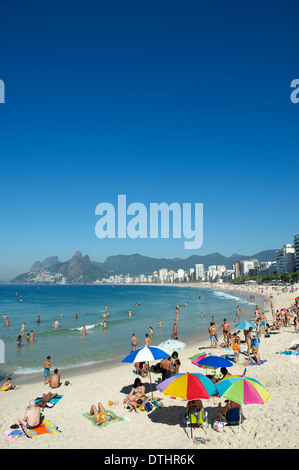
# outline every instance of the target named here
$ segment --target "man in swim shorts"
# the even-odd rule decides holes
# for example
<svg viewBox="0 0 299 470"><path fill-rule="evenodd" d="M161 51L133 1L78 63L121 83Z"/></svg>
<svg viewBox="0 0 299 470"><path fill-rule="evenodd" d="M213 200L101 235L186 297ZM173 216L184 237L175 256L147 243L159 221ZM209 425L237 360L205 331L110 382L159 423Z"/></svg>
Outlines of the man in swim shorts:
<svg viewBox="0 0 299 470"><path fill-rule="evenodd" d="M135 337L135 332L134 334L133 332L131 341L132 351L135 351L137 349L138 345L138 340L136 336Z"/></svg>
<svg viewBox="0 0 299 470"><path fill-rule="evenodd" d="M46 383L50 384L50 374L51 362L51 358L49 355L44 363L44 383L46 386Z"/></svg>
<svg viewBox="0 0 299 470"><path fill-rule="evenodd" d="M208 330L210 334L211 346L213 348L218 348L218 340L216 332L217 328L216 329L215 323L211 322Z"/></svg>

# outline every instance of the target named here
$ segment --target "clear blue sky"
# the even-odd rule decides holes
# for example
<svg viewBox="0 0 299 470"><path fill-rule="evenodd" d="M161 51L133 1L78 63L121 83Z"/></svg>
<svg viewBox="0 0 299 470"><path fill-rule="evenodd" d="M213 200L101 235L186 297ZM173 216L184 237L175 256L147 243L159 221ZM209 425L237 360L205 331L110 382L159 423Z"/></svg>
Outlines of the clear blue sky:
<svg viewBox="0 0 299 470"><path fill-rule="evenodd" d="M33 262L55 254L67 261L77 249L98 262L113 254L139 253L157 257L181 257L218 251L227 256L233 253L251 254L293 242L293 235L299 232L298 217L299 106L290 102L291 81L299 77L299 48L298 1L164 1L97 1L49 2L15 0L2 5L0 37L1 50L0 79L5 81L6 103L0 105L0 150L1 160L0 183L0 279L8 279L29 269ZM116 202L117 194L126 194L129 202L180 202L202 202L204 206L204 240L202 248L196 251L184 250L183 240L99 240L95 235L95 206L101 202Z"/></svg>

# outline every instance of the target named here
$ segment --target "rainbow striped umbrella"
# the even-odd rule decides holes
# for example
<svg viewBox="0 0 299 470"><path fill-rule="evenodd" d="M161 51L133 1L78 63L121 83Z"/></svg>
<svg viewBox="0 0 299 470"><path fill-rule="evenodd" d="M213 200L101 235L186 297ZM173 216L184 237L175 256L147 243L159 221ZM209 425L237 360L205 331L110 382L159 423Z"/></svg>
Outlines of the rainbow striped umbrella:
<svg viewBox="0 0 299 470"><path fill-rule="evenodd" d="M208 399L216 392L216 388L209 378L201 374L185 373L176 374L160 383L156 387L159 391L166 395L178 397L184 399L190 400L203 399Z"/></svg>
<svg viewBox="0 0 299 470"><path fill-rule="evenodd" d="M204 358L209 355L211 355L210 353L206 353L204 352L200 354L195 354L195 355L189 358L191 360L193 364L196 364L196 361L198 361Z"/></svg>
<svg viewBox="0 0 299 470"><path fill-rule="evenodd" d="M216 388L220 395L225 398L233 401L241 405L256 404L264 404L272 396L257 380L243 376L232 375L223 379L216 384Z"/></svg>

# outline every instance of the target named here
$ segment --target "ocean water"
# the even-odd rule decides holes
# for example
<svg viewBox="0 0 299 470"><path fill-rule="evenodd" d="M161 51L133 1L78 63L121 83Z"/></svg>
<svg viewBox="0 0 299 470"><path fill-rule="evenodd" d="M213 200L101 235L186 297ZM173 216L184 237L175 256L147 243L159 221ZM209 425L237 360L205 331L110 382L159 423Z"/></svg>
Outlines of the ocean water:
<svg viewBox="0 0 299 470"><path fill-rule="evenodd" d="M44 359L50 354L53 368L61 369L105 362L113 358L124 357L131 351L130 343L133 332L138 337L140 347L144 345L146 333L150 333L149 328L153 327L154 333L151 344L156 346L172 336L172 330L176 317L175 311L176 305L180 305L178 327L178 336L181 341L200 338L206 335L213 314L216 324L220 325L225 317L233 326L238 306L243 309L244 318L252 316L255 303L246 295L238 295L196 287L120 285L75 286L77 285L34 286L0 285L0 339L4 342L5 362L0 364L0 375L4 377L8 374L14 376L38 372L42 372ZM26 336L32 329L35 335L35 342L26 344ZM109 313L107 327L103 329L103 315L106 306ZM5 313L11 323L6 327L3 317ZM17 337L22 334L22 346L18 348ZM84 324L87 330L84 338L81 329ZM57 330L52 326L56 319L59 323ZM26 330L21 333L21 328L24 321ZM36 320L39 315L42 321L38 324ZM162 323L161 328L157 327L160 319ZM23 302L19 301L22 295ZM77 312L78 319L74 318Z"/></svg>

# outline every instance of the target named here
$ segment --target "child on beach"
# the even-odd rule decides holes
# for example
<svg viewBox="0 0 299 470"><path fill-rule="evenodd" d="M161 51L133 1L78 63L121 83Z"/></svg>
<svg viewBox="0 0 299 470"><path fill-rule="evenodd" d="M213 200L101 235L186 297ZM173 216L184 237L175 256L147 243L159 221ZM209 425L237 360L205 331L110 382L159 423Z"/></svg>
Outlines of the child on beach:
<svg viewBox="0 0 299 470"><path fill-rule="evenodd" d="M234 352L235 357L235 361L237 365L239 362L239 353L240 347L237 339L235 339L235 341L232 347Z"/></svg>

